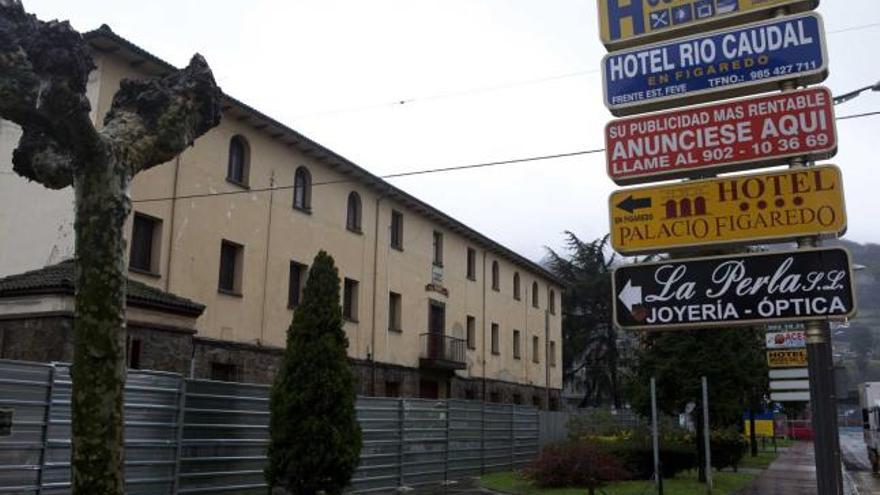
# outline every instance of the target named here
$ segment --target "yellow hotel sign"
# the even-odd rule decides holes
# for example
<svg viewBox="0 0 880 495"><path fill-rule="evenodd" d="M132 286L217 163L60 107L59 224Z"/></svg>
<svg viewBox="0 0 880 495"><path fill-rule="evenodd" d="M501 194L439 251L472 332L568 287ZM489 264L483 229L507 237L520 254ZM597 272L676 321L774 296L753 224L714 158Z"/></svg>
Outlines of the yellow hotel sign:
<svg viewBox="0 0 880 495"><path fill-rule="evenodd" d="M770 173L743 175L621 190L611 193L609 204L612 245L616 251L626 255L680 250L685 248L717 244L746 244L764 240L783 241L805 236L835 237L844 233L847 224L841 173L835 165L793 169Z"/></svg>
<svg viewBox="0 0 880 495"><path fill-rule="evenodd" d="M792 350L771 350L767 351L767 361L770 368L807 367L807 353L806 349L794 349Z"/></svg>
<svg viewBox="0 0 880 495"><path fill-rule="evenodd" d="M672 38L710 29L725 27L770 17L775 10L784 7L791 13L814 9L818 6L820 0L598 0L600 31L601 42L610 50L633 46Z"/></svg>

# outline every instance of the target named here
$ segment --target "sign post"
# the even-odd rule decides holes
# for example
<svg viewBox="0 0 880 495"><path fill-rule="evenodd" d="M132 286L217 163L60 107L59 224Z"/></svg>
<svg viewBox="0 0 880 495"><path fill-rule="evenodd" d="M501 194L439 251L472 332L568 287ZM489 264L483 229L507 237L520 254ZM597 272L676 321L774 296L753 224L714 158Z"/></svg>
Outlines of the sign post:
<svg viewBox="0 0 880 495"><path fill-rule="evenodd" d="M713 487L712 476L711 453L711 431L709 423L708 390L706 375L701 377L702 393L703 423L704 439L705 463L707 489L710 494Z"/></svg>

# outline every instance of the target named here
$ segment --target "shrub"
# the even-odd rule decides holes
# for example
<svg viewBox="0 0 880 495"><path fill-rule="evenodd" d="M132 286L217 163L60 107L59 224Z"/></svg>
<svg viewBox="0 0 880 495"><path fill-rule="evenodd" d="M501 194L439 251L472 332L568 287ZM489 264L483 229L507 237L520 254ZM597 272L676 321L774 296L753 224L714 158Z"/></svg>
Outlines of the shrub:
<svg viewBox="0 0 880 495"><path fill-rule="evenodd" d="M619 417L606 410L591 410L570 418L567 424L567 428L569 433L569 440L574 441L586 440L597 437L618 437L623 436L631 431L631 426L623 423Z"/></svg>
<svg viewBox="0 0 880 495"><path fill-rule="evenodd" d="M296 311L287 334L287 344L281 368L275 378L270 399L270 439L266 477L270 486L283 487L291 493L310 495L322 490L329 495L342 494L359 462L362 440L355 409L355 377L346 353L348 342L343 328L340 304L340 279L332 258L322 250L315 258L308 277L301 306Z"/></svg>
<svg viewBox="0 0 880 495"><path fill-rule="evenodd" d="M603 452L616 458L621 462L625 470L631 474L631 479L647 480L653 477L654 469L653 447L650 441L646 442L631 440L622 442L604 444L601 448ZM697 467L697 457L692 446L686 445L666 444L661 441L660 451L661 471L662 478L673 478L680 473Z"/></svg>
<svg viewBox="0 0 880 495"><path fill-rule="evenodd" d="M748 443L741 433L735 428L731 427L712 431L710 438L712 466L717 469L722 469L727 467L731 467L736 471L739 463L746 453L748 449Z"/></svg>
<svg viewBox="0 0 880 495"><path fill-rule="evenodd" d="M591 495L596 489L608 482L629 479L629 474L618 459L604 452L595 445L585 442L570 442L568 443L549 445L542 450L538 457L525 472L526 477L534 482L537 486L545 488L556 488L567 487L586 488Z"/></svg>

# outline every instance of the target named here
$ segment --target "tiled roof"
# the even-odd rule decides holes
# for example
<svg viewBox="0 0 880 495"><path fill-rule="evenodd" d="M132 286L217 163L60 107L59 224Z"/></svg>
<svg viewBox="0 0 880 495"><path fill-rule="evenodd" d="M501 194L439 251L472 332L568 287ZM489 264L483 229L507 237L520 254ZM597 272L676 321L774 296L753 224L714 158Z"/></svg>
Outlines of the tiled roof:
<svg viewBox="0 0 880 495"><path fill-rule="evenodd" d="M26 295L49 294L74 294L74 264L73 259L35 270L0 278L0 298ZM128 279L127 284L127 303L132 306L155 309L197 317L203 312L205 306L191 300L169 293L134 280Z"/></svg>
<svg viewBox="0 0 880 495"><path fill-rule="evenodd" d="M257 122L253 126L267 133L272 137L327 165L331 168L362 182L384 196L397 201L419 213L523 268L530 270L565 288L565 282L545 267L519 254L466 225L427 203L396 187L344 157L301 134L297 131L240 101L224 93L224 113L241 121ZM132 65L146 72L161 76L175 70L173 65L154 55L112 31L105 23L95 30L83 33L84 38L97 53L113 53L113 55L129 59Z"/></svg>

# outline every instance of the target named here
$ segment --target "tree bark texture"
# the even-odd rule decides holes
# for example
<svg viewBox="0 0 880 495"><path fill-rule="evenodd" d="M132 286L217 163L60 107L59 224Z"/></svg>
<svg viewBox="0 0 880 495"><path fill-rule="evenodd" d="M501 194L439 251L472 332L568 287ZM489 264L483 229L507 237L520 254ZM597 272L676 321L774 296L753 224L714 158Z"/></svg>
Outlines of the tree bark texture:
<svg viewBox="0 0 880 495"><path fill-rule="evenodd" d="M20 124L23 134L13 156L13 170L21 176L57 190L72 185L75 190L76 279L75 312L75 348L72 372L72 491L74 495L122 495L124 491L124 440L123 389L125 381L125 275L123 225L131 209L130 182L138 172L169 161L219 122L222 95L205 60L196 54L187 67L158 80L123 80L99 132L89 117L90 105L85 95L88 73L95 67L85 41L67 22L44 22L25 12L19 0L0 0L0 117Z"/></svg>

